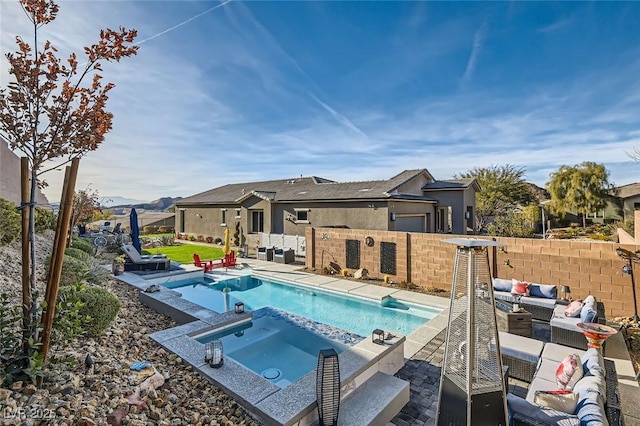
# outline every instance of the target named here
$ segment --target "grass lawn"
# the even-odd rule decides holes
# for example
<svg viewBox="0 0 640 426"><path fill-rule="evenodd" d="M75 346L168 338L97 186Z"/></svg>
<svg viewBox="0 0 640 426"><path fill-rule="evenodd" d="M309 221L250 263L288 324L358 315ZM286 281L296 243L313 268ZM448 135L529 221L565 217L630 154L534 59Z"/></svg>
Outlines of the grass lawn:
<svg viewBox="0 0 640 426"><path fill-rule="evenodd" d="M224 257L224 254L222 248L207 246L203 246L195 244L182 244L184 245L170 246L164 246L151 249L147 249L143 250L143 254L165 254L172 260L177 262L186 264L189 263L193 263L193 254L197 253L202 260L217 259Z"/></svg>

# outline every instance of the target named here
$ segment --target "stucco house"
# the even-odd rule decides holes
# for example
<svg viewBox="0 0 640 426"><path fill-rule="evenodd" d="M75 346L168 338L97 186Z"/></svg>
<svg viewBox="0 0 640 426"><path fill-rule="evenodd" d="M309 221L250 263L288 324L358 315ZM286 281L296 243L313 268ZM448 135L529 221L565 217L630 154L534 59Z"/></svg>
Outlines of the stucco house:
<svg viewBox="0 0 640 426"><path fill-rule="evenodd" d="M233 231L239 222L243 235L262 232L291 235L304 235L304 227L341 227L360 229L439 233L474 234L475 193L481 189L475 179L465 179L438 181L424 168L404 171L386 180L350 182L337 182L316 176L256 182L229 184L176 201L176 232L222 238L227 227Z"/></svg>
<svg viewBox="0 0 640 426"><path fill-rule="evenodd" d="M4 138L0 137L0 198L10 201L19 206L21 203L21 162L20 157L10 150L8 143ZM47 198L38 187L36 190L36 202L38 206L49 210L53 210Z"/></svg>

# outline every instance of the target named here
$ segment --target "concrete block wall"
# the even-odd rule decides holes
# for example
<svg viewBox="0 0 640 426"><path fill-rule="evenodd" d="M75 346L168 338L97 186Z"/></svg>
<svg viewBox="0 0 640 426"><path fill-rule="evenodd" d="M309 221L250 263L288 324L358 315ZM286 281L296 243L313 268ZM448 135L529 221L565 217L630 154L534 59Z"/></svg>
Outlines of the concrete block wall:
<svg viewBox="0 0 640 426"><path fill-rule="evenodd" d="M620 247L635 252L640 246L602 242L555 240L542 240L519 238L494 238L506 245L503 249L498 248L489 250L490 263L494 277L511 278L544 284L567 285L571 288L571 297L577 299L592 294L605 304L607 317L629 316L634 313L633 293L630 276L622 273L625 261L617 255L616 248ZM381 278L379 253L380 241L397 243L397 274L389 277L396 282L408 282L425 287L429 285L450 290L453 274L456 246L442 241L451 238L468 238L466 236L344 229L322 228L306 228L307 248L306 267L319 268L333 260L344 268L346 263L345 239L355 239L361 241L361 267L368 269L371 276ZM374 247L367 247L363 240L369 235L375 240ZM640 294L636 294L636 301L640 306ZM640 280L640 272L636 270L635 277Z"/></svg>

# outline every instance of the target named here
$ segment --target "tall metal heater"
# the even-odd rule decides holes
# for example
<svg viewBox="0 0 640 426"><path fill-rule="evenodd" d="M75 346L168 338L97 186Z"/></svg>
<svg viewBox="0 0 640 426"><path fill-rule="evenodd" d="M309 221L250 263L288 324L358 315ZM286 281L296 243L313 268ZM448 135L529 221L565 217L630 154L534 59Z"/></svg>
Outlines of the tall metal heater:
<svg viewBox="0 0 640 426"><path fill-rule="evenodd" d="M507 407L496 321L492 281L489 267L488 246L502 246L503 244L492 241L467 239L447 239L445 242L457 245L457 250L451 292L450 310L441 378L437 421L437 425L480 425L503 426L507 424Z"/></svg>

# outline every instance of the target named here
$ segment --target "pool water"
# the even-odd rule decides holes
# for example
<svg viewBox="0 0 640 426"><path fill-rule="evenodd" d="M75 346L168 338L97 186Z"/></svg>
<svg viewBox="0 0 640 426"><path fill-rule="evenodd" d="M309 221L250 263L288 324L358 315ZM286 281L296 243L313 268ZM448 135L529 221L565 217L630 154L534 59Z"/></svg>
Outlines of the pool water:
<svg viewBox="0 0 640 426"><path fill-rule="evenodd" d="M316 368L318 355L321 349L334 348L337 353L341 353L350 346L338 341L317 334L305 327L297 324L301 319L293 320L289 317L267 308L263 310L263 315L254 315L254 320L219 332L210 333L195 339L203 344L219 338L222 342L224 356L232 359L252 371L280 387L285 387Z"/></svg>
<svg viewBox="0 0 640 426"><path fill-rule="evenodd" d="M397 301L393 299L386 299L381 303L355 297L340 295L316 289L311 289L249 276L245 276L216 282L202 279L169 283L167 287L175 289L181 293L183 298L199 305L220 313L233 310L236 302L243 302L247 310L255 310L269 306L289 312L363 336L369 336L374 328L379 328L394 333L406 335L410 334L421 325L437 315L441 310L437 308L425 307Z"/></svg>

